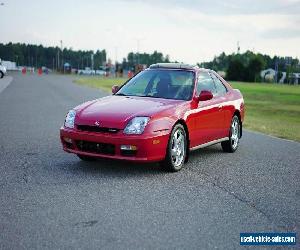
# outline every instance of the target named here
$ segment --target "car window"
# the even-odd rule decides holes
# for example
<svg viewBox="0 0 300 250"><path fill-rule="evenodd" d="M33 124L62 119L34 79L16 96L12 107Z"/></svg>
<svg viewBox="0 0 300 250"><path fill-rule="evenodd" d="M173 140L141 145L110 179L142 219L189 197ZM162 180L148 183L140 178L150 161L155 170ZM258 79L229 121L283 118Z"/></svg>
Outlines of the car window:
<svg viewBox="0 0 300 250"><path fill-rule="evenodd" d="M140 96L144 96L156 98L160 98L182 100L190 100L192 97L194 86L194 72L190 71L180 70L154 70L146 70L141 72L127 82L116 94L117 95Z"/></svg>
<svg viewBox="0 0 300 250"><path fill-rule="evenodd" d="M153 75L149 74L150 73L147 73L143 74L139 74L130 80L130 85L127 84L122 88L126 89L127 95L144 95L145 91L145 90L149 84L149 83L151 80L153 84L154 78L153 80Z"/></svg>
<svg viewBox="0 0 300 250"><path fill-rule="evenodd" d="M212 92L213 96L214 95L216 94L216 90L215 87L214 82L208 73L204 72L200 72L198 77L197 86L197 95L198 95L204 90Z"/></svg>
<svg viewBox="0 0 300 250"><path fill-rule="evenodd" d="M216 94L217 96L221 96L225 94L227 91L226 87L224 85L218 77L217 77L212 73L211 75L214 81L216 89Z"/></svg>

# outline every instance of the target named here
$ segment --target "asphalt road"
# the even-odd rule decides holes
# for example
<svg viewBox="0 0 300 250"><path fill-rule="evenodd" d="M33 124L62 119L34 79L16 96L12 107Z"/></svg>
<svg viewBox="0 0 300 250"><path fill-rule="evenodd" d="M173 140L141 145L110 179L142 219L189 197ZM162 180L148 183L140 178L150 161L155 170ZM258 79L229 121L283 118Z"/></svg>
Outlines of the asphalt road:
<svg viewBox="0 0 300 250"><path fill-rule="evenodd" d="M239 249L239 232L299 232L300 218L300 144L246 131L237 152L233 154L223 153L219 145L192 152L190 161L183 170L177 173L166 173L156 164L134 164L105 160L89 163L80 161L76 156L63 152L59 140L59 129L63 122L67 111L81 102L105 95L97 90L73 84L70 77L50 75L44 76L23 76L15 74L11 83L0 95L0 249L64 249L68 248L95 249L151 249L155 248L164 249L178 248L183 249Z"/></svg>

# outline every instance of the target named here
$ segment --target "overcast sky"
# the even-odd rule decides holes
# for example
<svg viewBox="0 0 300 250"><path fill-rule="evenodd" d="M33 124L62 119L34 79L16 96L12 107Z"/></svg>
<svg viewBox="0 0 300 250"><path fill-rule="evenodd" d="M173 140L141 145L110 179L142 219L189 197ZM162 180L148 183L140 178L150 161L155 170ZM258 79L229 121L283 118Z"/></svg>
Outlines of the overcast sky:
<svg viewBox="0 0 300 250"><path fill-rule="evenodd" d="M151 52L157 50L170 55L171 59L189 63L194 63L209 60L223 51L227 53L236 52L238 40L242 52L249 49L271 55L291 56L300 58L300 0L172 0L90 0L82 1L60 0L42 1L0 0L5 5L0 5L0 43L6 43L12 41L46 45L47 46L59 46L59 41L63 40L63 46L75 49L106 49L110 58L121 60L130 51Z"/></svg>

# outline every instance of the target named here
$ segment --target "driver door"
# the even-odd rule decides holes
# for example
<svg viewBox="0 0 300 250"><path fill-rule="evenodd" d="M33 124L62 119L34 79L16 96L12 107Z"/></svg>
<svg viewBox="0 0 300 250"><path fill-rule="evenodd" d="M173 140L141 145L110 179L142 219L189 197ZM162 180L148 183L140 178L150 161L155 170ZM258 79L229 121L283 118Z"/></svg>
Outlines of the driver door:
<svg viewBox="0 0 300 250"><path fill-rule="evenodd" d="M205 72L199 72L198 76L196 93L198 97L202 90L206 90L211 91L214 97L210 100L205 101L201 101L198 103L198 107L195 108L189 118L192 123L192 132L191 137L193 138L191 141L191 147L193 147L215 140L220 138L220 126L222 126L224 118L222 113L222 109L221 105L222 101L217 95L216 88L214 82L209 73Z"/></svg>

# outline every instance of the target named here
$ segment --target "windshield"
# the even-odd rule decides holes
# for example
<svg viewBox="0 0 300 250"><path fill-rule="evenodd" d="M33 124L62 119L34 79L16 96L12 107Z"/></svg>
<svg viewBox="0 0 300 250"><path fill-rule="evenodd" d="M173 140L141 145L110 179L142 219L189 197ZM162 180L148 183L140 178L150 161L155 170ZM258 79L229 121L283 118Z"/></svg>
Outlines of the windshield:
<svg viewBox="0 0 300 250"><path fill-rule="evenodd" d="M115 95L138 96L143 96L157 98L174 99L179 100L190 100L192 97L194 85L194 72L189 71L177 70L146 70L141 72L137 75L128 81Z"/></svg>

